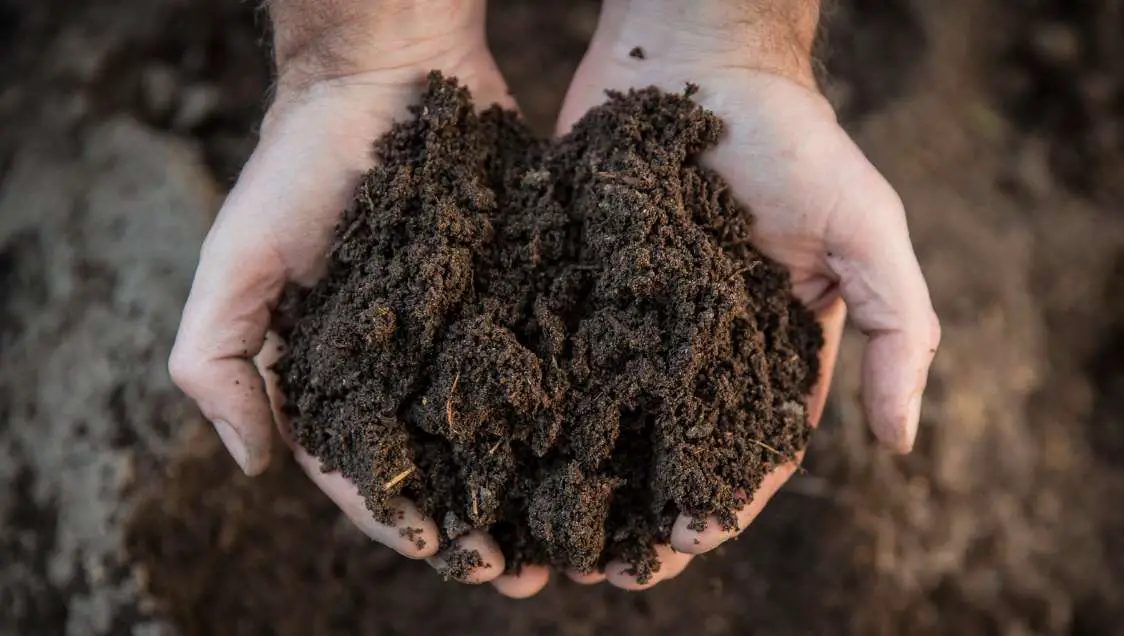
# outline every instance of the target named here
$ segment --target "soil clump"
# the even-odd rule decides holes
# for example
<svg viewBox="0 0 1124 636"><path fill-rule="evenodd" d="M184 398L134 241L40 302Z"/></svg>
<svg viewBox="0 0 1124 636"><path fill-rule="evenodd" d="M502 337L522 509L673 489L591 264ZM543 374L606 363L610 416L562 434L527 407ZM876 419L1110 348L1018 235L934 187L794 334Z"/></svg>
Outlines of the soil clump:
<svg viewBox="0 0 1124 636"><path fill-rule="evenodd" d="M643 581L659 567L651 545L667 541L677 515L716 516L724 527L736 525L734 514L771 468L793 459L810 438L804 400L817 379L822 336L813 316L792 294L786 269L764 257L750 242L752 215L738 206L725 184L697 161L722 136L722 123L688 97L652 88L612 94L558 141L537 139L515 113L495 107L476 113L468 90L433 72L411 120L399 123L374 145L379 165L366 175L336 231L326 276L313 289L290 289L278 311L277 327L291 347L278 367L296 442L356 484L379 519L394 522L388 500L405 496L438 522L443 546L471 528L487 528L501 545L511 572L533 562L589 572L616 558L629 562Z"/></svg>

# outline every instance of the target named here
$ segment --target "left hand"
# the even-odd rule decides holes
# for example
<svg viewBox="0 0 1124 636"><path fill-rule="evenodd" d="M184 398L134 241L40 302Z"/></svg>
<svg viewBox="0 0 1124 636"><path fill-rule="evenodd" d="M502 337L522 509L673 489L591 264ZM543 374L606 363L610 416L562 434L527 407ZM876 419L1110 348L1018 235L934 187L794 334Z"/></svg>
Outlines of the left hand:
<svg viewBox="0 0 1124 636"><path fill-rule="evenodd" d="M425 558L438 569L444 565L436 522L403 498L392 503L401 515L396 523L380 523L354 483L338 471L325 472L319 459L292 438L277 377L270 368L280 354L280 341L269 330L270 318L288 281L309 287L325 272L327 250L340 214L354 196L356 185L373 164L372 142L409 114L408 107L417 101L428 71L436 68L467 85L481 105L515 106L485 44L483 0L450 3L440 0L289 0L269 3L274 26L278 80L276 94L262 125L260 140L208 234L169 364L172 377L214 423L222 440L245 474L260 475L270 461L275 423L309 478L370 538L412 559ZM479 551L483 563L462 580L472 583L492 582L502 593L513 583L546 579L546 567L525 568L520 577L504 576L504 555L488 533L476 531L456 540L460 548Z"/></svg>
<svg viewBox="0 0 1124 636"><path fill-rule="evenodd" d="M822 376L807 405L812 425L818 424L825 403L848 307L855 323L868 337L863 366L864 399L868 421L880 441L893 450L907 453L913 445L928 369L939 342L939 324L909 238L901 199L837 123L834 111L815 86L810 51L820 7L811 0L702 0L685 9L685 0L606 0L595 36L568 92L557 129L563 134L591 108L605 102L604 91L657 86L669 92L682 92L689 81L701 88L694 98L726 123L726 139L701 159L728 182L734 194L756 217L755 243L766 255L789 268L797 297L818 315L827 342L821 353ZM724 531L714 518L700 534L687 528L692 519L681 516L674 526L670 546L655 546L663 565L648 584L639 584L625 563L609 563L604 573L570 576L583 584L606 580L623 589L640 590L680 574L694 556L713 549L746 527L799 466L800 459L775 469L738 515L739 531ZM630 50L642 46L644 59L632 58ZM783 24L769 23L769 17L790 21ZM773 5L773 11L761 13L762 5ZM522 596L538 589L520 589Z"/></svg>

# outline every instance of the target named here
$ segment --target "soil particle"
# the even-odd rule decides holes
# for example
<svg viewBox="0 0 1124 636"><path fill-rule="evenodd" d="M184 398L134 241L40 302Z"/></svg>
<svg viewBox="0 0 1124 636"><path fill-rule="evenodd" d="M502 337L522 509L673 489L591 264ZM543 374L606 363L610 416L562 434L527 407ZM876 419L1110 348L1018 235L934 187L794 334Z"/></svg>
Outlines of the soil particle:
<svg viewBox="0 0 1124 636"><path fill-rule="evenodd" d="M644 49L640 46L636 46L629 53L630 57L640 60L644 60L646 57Z"/></svg>
<svg viewBox="0 0 1124 636"><path fill-rule="evenodd" d="M586 571L623 558L644 577L658 566L651 545L666 541L677 514L717 515L724 527L735 527L735 514L766 473L804 447L811 432L801 403L816 381L822 336L812 314L791 295L787 272L750 245L751 214L737 206L723 181L695 161L722 134L722 122L686 97L648 89L613 94L558 142L537 140L515 114L493 107L477 115L467 90L434 72L412 120L398 124L375 145L379 166L367 174L337 230L326 275L312 290L289 289L278 324L291 347L278 366L297 442L355 483L378 518L393 523L389 498L408 496L428 515L443 522L442 548L467 527L489 529L505 553L509 571L533 562Z"/></svg>
<svg viewBox="0 0 1124 636"><path fill-rule="evenodd" d="M455 539L467 534L472 530L472 526L463 521L454 511L450 510L445 513L443 521L443 531L445 536L451 539Z"/></svg>
<svg viewBox="0 0 1124 636"><path fill-rule="evenodd" d="M415 547L419 550L424 550L427 545L426 541L419 536L424 533L423 529L412 527L399 528L399 535L414 543Z"/></svg>
<svg viewBox="0 0 1124 636"><path fill-rule="evenodd" d="M485 563L478 550L467 550L455 544L439 557L440 565L437 572L447 580L466 581L474 571L480 568L490 568L491 564Z"/></svg>

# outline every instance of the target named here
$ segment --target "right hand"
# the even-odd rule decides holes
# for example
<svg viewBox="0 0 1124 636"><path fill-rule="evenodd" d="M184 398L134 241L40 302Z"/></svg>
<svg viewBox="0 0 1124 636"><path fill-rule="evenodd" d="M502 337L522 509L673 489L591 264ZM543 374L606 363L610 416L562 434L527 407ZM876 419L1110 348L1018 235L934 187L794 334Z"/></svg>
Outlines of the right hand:
<svg viewBox="0 0 1124 636"><path fill-rule="evenodd" d="M333 229L365 172L371 167L373 142L408 113L407 107L417 100L429 69L438 69L467 85L479 105L514 106L485 43L483 1L432 5L422 0L405 5L349 0L295 0L274 5L278 74L277 94L263 121L259 143L226 200L205 241L169 364L172 378L201 408L242 470L250 476L263 472L270 460L274 421L307 475L370 537L410 558L426 558L440 568L438 527L409 501L399 501L402 527L421 528L423 544L399 535L399 528L377 523L354 485L339 474L322 472L319 461L291 442L280 408L276 377L266 371L284 346L269 329L271 313L288 281L310 287L322 273ZM520 597L521 583L546 576L532 567L518 577L504 575L504 556L486 533L474 532L458 540L462 548L478 550L489 567L477 568L465 582L493 581L501 592Z"/></svg>
<svg viewBox="0 0 1124 636"><path fill-rule="evenodd" d="M794 295L819 317L825 337L819 383L806 402L810 425L816 425L823 411L847 313L867 337L862 370L864 404L869 424L880 441L893 451L908 452L914 444L929 368L940 339L940 326L910 240L902 200L846 133L813 79L812 49L820 3L806 0L605 0L596 34L570 87L560 115L559 132L564 133L592 108L605 102L605 90L623 91L655 85L669 92L680 92L689 81L698 84L694 100L724 121L722 141L701 157L702 163L724 178L732 194L753 214L752 237L757 248L790 271ZM635 591L675 577L695 555L710 551L746 528L798 467L802 452L796 460L774 468L737 514L737 528L726 530L713 517L701 533L690 529L696 519L683 515L675 524L668 545L654 546L664 565L654 578L641 585L627 563L609 563L601 574L579 576L581 582L592 583L606 577L610 584ZM638 60L629 51L640 44L647 54Z"/></svg>

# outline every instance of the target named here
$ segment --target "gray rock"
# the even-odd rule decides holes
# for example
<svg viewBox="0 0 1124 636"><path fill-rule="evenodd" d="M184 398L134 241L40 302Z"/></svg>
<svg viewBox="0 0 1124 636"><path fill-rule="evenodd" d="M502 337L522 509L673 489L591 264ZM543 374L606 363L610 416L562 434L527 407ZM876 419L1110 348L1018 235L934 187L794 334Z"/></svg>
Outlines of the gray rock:
<svg viewBox="0 0 1124 636"><path fill-rule="evenodd" d="M182 442L183 436L198 416L193 406L175 389L166 372L166 362L202 240L220 198L193 146L150 130L130 119L107 122L84 133L77 149L26 147L19 150L0 190L0 422L0 544L7 562L0 572L0 633L61 633L88 636L120 632L146 603L124 554L124 523L135 501L151 489L160 467ZM169 633L148 619L139 633Z"/></svg>

